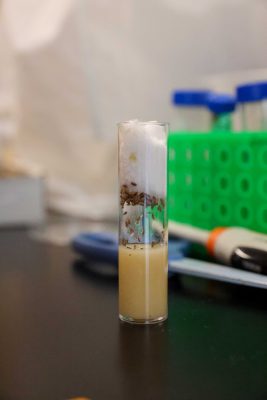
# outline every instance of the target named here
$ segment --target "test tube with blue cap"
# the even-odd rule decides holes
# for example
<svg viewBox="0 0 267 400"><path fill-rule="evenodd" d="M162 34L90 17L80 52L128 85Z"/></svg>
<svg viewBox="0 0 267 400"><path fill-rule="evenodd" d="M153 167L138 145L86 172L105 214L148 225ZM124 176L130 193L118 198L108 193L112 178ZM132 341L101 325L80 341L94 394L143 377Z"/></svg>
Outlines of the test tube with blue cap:
<svg viewBox="0 0 267 400"><path fill-rule="evenodd" d="M241 122L241 129L245 131L267 131L267 81L260 81L262 82L247 83L240 85L236 89L236 94L238 105L238 112Z"/></svg>
<svg viewBox="0 0 267 400"><path fill-rule="evenodd" d="M210 129L211 120L211 116L209 111L207 107L207 98L211 92L209 90L197 89L189 90L183 89L174 91L172 95L172 103L174 107L173 112L174 110L171 126L172 131L195 132L208 132Z"/></svg>
<svg viewBox="0 0 267 400"><path fill-rule="evenodd" d="M211 93L207 99L207 106L210 111L212 115L211 131L228 132L232 130L232 118L236 105L236 101L234 96L230 94L220 93Z"/></svg>

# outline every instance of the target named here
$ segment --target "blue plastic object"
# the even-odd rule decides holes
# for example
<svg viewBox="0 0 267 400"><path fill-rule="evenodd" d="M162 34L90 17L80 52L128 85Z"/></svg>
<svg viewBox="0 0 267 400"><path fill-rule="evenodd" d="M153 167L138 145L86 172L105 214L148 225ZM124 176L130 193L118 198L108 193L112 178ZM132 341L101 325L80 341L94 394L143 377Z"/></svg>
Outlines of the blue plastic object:
<svg viewBox="0 0 267 400"><path fill-rule="evenodd" d="M72 246L75 252L81 255L86 258L103 262L112 263L117 263L118 259L118 239L114 234L110 233L104 233L82 233L76 236L72 241Z"/></svg>
<svg viewBox="0 0 267 400"><path fill-rule="evenodd" d="M263 81L261 82L249 83L241 85L240 85L236 88L236 92L237 100L240 103L252 102L259 101L265 99L267 99L267 81Z"/></svg>
<svg viewBox="0 0 267 400"><path fill-rule="evenodd" d="M215 114L220 114L233 112L235 109L236 104L236 100L235 97L229 94L219 94L213 93L208 96L207 103L208 108Z"/></svg>
<svg viewBox="0 0 267 400"><path fill-rule="evenodd" d="M98 233L83 233L78 235L73 239L72 243L72 247L77 254L82 255L85 259L89 260L102 262L110 264L118 264L118 240L117 236L112 233L106 233L100 232ZM177 260L181 259L187 255L189 250L190 245L188 241L183 240L171 239L169 242L169 261Z"/></svg>
<svg viewBox="0 0 267 400"><path fill-rule="evenodd" d="M210 91L206 90L177 90L173 92L172 101L175 106L176 105L187 107L188 106L206 106L207 98L210 93Z"/></svg>

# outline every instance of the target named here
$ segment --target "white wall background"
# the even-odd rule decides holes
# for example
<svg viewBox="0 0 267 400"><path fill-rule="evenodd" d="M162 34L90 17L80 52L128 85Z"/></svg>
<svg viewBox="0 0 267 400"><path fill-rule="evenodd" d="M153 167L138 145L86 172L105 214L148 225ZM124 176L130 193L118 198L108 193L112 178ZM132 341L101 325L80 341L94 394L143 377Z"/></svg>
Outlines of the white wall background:
<svg viewBox="0 0 267 400"><path fill-rule="evenodd" d="M114 191L116 168L116 154L114 142L116 135L115 122L131 118L171 120L170 92L177 87L199 87L210 83L221 88L227 85L227 73L231 78L229 87L246 76L244 71L253 70L252 76L258 77L257 70L267 67L267 0L75 0L2 0L1 25L5 32L0 32L0 59L1 65L0 90L4 91L3 77L10 69L4 67L4 47L8 46L11 50L18 81L12 86L18 99L19 125L19 148L24 155L44 165L50 175L55 175L67 181L74 182L88 191ZM259 72L261 79L266 70ZM1 41L1 36L6 35L6 39Z"/></svg>

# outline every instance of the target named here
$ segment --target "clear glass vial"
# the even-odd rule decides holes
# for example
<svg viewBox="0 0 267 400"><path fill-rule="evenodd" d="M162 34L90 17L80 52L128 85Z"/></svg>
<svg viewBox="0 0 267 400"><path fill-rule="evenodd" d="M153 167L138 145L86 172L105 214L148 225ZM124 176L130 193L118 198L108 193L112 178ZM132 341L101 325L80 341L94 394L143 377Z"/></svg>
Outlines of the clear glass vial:
<svg viewBox="0 0 267 400"><path fill-rule="evenodd" d="M161 322L167 318L167 290L168 256L167 207L167 143L168 125L154 121L148 122L141 122L134 120L118 124L119 136L119 182L120 200L119 233L119 316L121 320L133 323L145 324Z"/></svg>
<svg viewBox="0 0 267 400"><path fill-rule="evenodd" d="M236 104L236 100L234 96L230 94L218 93L211 93L208 97L207 106L210 111L212 116L212 120L211 131L222 132L230 132L232 129L232 119Z"/></svg>
<svg viewBox="0 0 267 400"><path fill-rule="evenodd" d="M238 105L238 113L240 121L241 130L246 131L267 131L267 81L261 82L249 83L238 86L236 90L236 94Z"/></svg>
<svg viewBox="0 0 267 400"><path fill-rule="evenodd" d="M209 111L207 107L207 98L210 92L207 90L178 90L174 91L172 95L173 111L173 116L171 124L171 131L196 132L207 132L210 130L211 120L211 116Z"/></svg>

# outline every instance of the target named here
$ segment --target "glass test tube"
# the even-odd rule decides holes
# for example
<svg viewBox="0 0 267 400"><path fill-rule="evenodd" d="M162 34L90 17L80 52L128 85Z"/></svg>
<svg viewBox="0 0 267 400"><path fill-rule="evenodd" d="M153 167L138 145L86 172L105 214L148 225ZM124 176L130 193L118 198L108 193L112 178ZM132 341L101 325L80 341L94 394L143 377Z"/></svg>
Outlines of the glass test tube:
<svg viewBox="0 0 267 400"><path fill-rule="evenodd" d="M239 118L240 116L241 128L242 130L251 132L256 131L267 131L267 81L261 82L249 83L238 86L236 90L237 100L239 104L238 110Z"/></svg>
<svg viewBox="0 0 267 400"><path fill-rule="evenodd" d="M232 129L232 123L233 113L235 109L236 103L235 97L229 94L219 93L211 93L208 97L207 102L207 106L210 111L212 115L212 121L211 130L218 132L230 132Z"/></svg>
<svg viewBox="0 0 267 400"><path fill-rule="evenodd" d="M175 90L172 96L173 110L173 114L171 126L171 131L196 132L208 132L210 129L211 121L211 117L209 111L207 107L207 98L210 92L207 90Z"/></svg>
<svg viewBox="0 0 267 400"><path fill-rule="evenodd" d="M168 255L167 208L166 194L167 190L167 143L168 125L156 122L141 122L133 120L119 124L119 174L120 196L119 245L119 316L122 321L144 324L160 322L167 318L167 289Z"/></svg>

